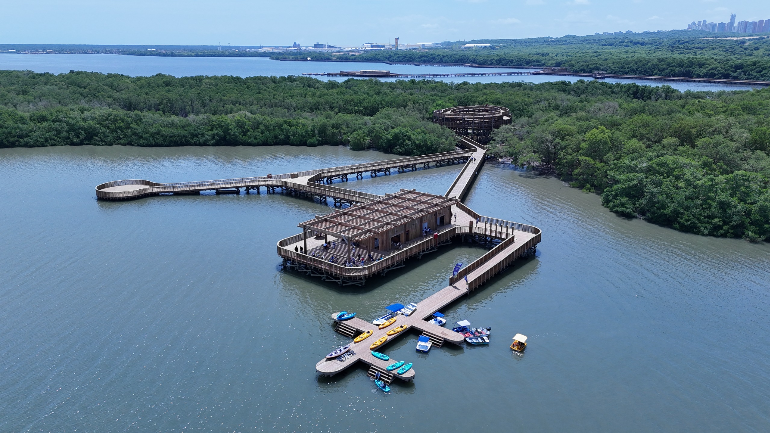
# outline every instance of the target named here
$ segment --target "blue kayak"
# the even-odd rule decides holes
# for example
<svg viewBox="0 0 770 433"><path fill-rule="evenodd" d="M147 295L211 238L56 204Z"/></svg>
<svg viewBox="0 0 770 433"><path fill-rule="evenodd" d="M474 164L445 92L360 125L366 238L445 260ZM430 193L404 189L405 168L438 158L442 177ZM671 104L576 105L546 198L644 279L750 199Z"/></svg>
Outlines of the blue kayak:
<svg viewBox="0 0 770 433"><path fill-rule="evenodd" d="M401 375L402 375L409 371L411 368L413 364L411 363L409 363L404 365L396 372Z"/></svg>
<svg viewBox="0 0 770 433"><path fill-rule="evenodd" d="M399 361L397 362L396 362L387 366L386 368L388 371L392 371L396 369L397 369L403 365L404 365L404 361Z"/></svg>
<svg viewBox="0 0 770 433"><path fill-rule="evenodd" d="M376 384L378 388L385 392L389 392L390 390L389 386L383 381L381 380L375 380L375 384Z"/></svg>
<svg viewBox="0 0 770 433"><path fill-rule="evenodd" d="M357 314L355 312L351 313L345 312L347 311L342 311L337 315L336 320L339 321L343 321L351 319Z"/></svg>
<svg viewBox="0 0 770 433"><path fill-rule="evenodd" d="M383 354L379 352L372 351L371 354L375 357L382 360L387 361L390 359L388 355Z"/></svg>

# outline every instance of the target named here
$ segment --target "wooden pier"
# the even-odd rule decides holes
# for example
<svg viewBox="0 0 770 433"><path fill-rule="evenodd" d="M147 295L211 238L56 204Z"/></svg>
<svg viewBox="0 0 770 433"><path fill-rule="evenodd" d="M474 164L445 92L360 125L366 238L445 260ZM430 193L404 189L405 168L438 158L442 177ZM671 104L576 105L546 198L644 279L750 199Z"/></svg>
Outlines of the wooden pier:
<svg viewBox="0 0 770 433"><path fill-rule="evenodd" d="M533 72L525 71L486 72L469 72L447 73L393 73L389 71L379 71L381 70L371 71L364 70L360 71L346 71L318 73L303 73L303 75L308 76L348 77L355 78L376 78L425 79L464 77L503 76L522 76L531 75Z"/></svg>
<svg viewBox="0 0 770 433"><path fill-rule="evenodd" d="M358 318L335 323L335 330L351 339L370 329L374 333L362 342L354 343L351 350L355 353L343 361L323 359L316 364L316 371L323 376L332 376L354 365L360 361L370 366L369 375L380 372L381 378L389 383L396 377L408 381L412 380L416 374L414 368L402 376L385 371L385 367L396 360L383 361L371 355L370 344L383 336L387 336L386 332L396 326L406 325L407 329L389 338L376 350L382 352L388 344L412 330L429 337L434 347L439 348L447 342L457 345L464 344L464 337L460 334L428 322L431 316L471 292L503 270L519 258L533 254L540 239L540 230L534 227L478 216L476 221L483 221L484 227L477 226L475 233L482 236L500 237L505 236L504 240L487 253L461 270L457 275L451 278L448 286L417 303L417 308L411 316L399 315L395 323L389 327L381 330L375 325ZM474 218L472 211L468 210L468 218Z"/></svg>
<svg viewBox="0 0 770 433"><path fill-rule="evenodd" d="M380 174L390 175L394 169L398 173L433 167L437 167L465 162L470 158L471 152L463 150L449 152L391 159L376 162L266 176L172 183L159 183L146 180L121 180L104 183L96 186L96 195L98 200L130 200L153 196L198 194L205 191L255 192L259 194L262 187L269 193L274 193L278 190L294 195L316 197L322 202L326 202L327 198L335 199L335 204L360 203L376 199L380 196L317 184L322 183L331 183L336 179L347 181L349 175L356 175L356 178L363 178L363 173L369 173L373 178Z"/></svg>
<svg viewBox="0 0 770 433"><path fill-rule="evenodd" d="M363 285L368 278L405 266L407 260L433 252L457 239L486 245L491 249L449 279L448 286L419 302L413 316L399 316L395 325L383 330L360 319L336 323L336 331L351 338L370 329L374 334L362 342L353 345L352 355L343 360L321 360L315 369L322 375L333 375L361 361L369 365L369 375L379 374L389 384L395 377L411 381L415 376L414 368L401 376L384 368L391 363L372 357L369 346L394 326L405 325L407 329L389 338L382 347L413 329L430 338L436 348L447 342L459 345L464 343L462 335L430 323L425 319L481 286L520 258L534 254L541 239L541 230L534 226L480 215L462 203L487 157L484 145L470 137L459 136L457 151L277 175L177 183L158 183L145 180L123 180L104 183L95 187L98 200L127 200L160 195L196 194L211 190L218 194L267 191L313 198L325 203L330 197L338 207L350 206L299 224L303 232L278 241L277 253L283 260L283 267L344 285ZM350 190L330 185L336 181L347 181L352 174L361 179L366 172L371 176L401 172L458 163L465 164L444 196L405 190L383 196ZM479 106L442 110L443 119L452 122L451 115L465 113L472 117L499 109L501 119L482 119L491 129L509 121L501 107ZM478 118L455 124L460 133L469 127L477 135ZM479 136L487 138L489 130Z"/></svg>

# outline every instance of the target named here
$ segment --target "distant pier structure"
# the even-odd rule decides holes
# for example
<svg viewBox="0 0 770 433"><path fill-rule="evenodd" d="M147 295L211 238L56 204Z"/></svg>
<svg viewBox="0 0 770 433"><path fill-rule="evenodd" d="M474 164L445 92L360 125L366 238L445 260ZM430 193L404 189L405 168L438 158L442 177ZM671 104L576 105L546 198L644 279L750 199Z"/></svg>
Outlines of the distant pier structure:
<svg viewBox="0 0 770 433"><path fill-rule="evenodd" d="M433 116L433 121L452 130L459 136L468 137L484 146L491 141L491 132L495 129L512 122L511 112L505 107L486 105L477 105L475 106L458 106L434 111Z"/></svg>

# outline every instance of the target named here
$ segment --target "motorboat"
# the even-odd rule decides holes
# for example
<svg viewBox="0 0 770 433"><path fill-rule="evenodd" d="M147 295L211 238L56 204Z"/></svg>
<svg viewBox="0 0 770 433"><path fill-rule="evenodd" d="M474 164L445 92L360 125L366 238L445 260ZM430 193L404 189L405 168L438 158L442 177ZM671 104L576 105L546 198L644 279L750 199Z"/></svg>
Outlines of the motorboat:
<svg viewBox="0 0 770 433"><path fill-rule="evenodd" d="M489 337L491 334L491 327L486 327L488 328L479 328L471 329L472 336L477 336L475 337L481 336L485 336Z"/></svg>
<svg viewBox="0 0 770 433"><path fill-rule="evenodd" d="M405 362L403 361L397 361L399 362L395 362L387 366L386 368L388 371L392 371L397 369L404 365Z"/></svg>
<svg viewBox="0 0 770 433"><path fill-rule="evenodd" d="M407 329L407 325L401 325L397 327L390 330L386 333L388 336L392 336L397 334Z"/></svg>
<svg viewBox="0 0 770 433"><path fill-rule="evenodd" d="M457 322L457 326L452 329L455 332L463 333L467 333L470 332L470 322L466 320L462 320Z"/></svg>
<svg viewBox="0 0 770 433"><path fill-rule="evenodd" d="M418 342L416 348L417 351L425 353L429 352L432 345L432 343L429 338L430 337L426 336L423 335L418 338Z"/></svg>
<svg viewBox="0 0 770 433"><path fill-rule="evenodd" d="M379 329L384 329L395 323L397 319L396 317L392 317L381 324L379 325Z"/></svg>
<svg viewBox="0 0 770 433"><path fill-rule="evenodd" d="M413 303L411 303L402 309L402 314L406 316L410 316L417 309L417 305Z"/></svg>
<svg viewBox="0 0 770 433"><path fill-rule="evenodd" d="M364 340L373 334L373 332L372 330L368 330L357 336L354 340L355 343L358 343Z"/></svg>
<svg viewBox="0 0 770 433"><path fill-rule="evenodd" d="M394 303L386 307L386 309L389 312L371 322L376 325L380 325L386 321L398 315L404 307L403 304L398 303Z"/></svg>
<svg viewBox="0 0 770 433"><path fill-rule="evenodd" d="M513 342L511 346L510 347L511 349L517 352L522 352L526 349L527 343L526 345L527 337L521 334L516 334L513 338Z"/></svg>
<svg viewBox="0 0 770 433"><path fill-rule="evenodd" d="M404 374L412 368L413 363L409 363L404 365L397 370L397 374L402 375Z"/></svg>
<svg viewBox="0 0 770 433"><path fill-rule="evenodd" d="M447 320L445 319L443 314L439 312L437 312L433 314L433 318L428 322L439 326L443 326L446 324Z"/></svg>
<svg viewBox="0 0 770 433"><path fill-rule="evenodd" d="M382 360L387 361L390 359L389 356L379 352L373 351L370 353L375 357Z"/></svg>
<svg viewBox="0 0 770 433"><path fill-rule="evenodd" d="M330 353L326 356L326 359L332 359L337 357L348 351L351 348L352 344L348 344L348 345L340 347L341 348L336 349Z"/></svg>
<svg viewBox="0 0 770 433"><path fill-rule="evenodd" d="M351 313L350 313L346 311L341 311L343 312L338 313L335 319L335 320L340 321L345 321L353 318L356 314L355 312Z"/></svg>
<svg viewBox="0 0 770 433"><path fill-rule="evenodd" d="M383 336L370 345L370 349L372 349L372 350L378 347L387 341L388 337L387 336Z"/></svg>
<svg viewBox="0 0 770 433"><path fill-rule="evenodd" d="M466 337L465 340L468 343L472 345L488 345L489 343L489 338L485 336L481 336L483 337Z"/></svg>

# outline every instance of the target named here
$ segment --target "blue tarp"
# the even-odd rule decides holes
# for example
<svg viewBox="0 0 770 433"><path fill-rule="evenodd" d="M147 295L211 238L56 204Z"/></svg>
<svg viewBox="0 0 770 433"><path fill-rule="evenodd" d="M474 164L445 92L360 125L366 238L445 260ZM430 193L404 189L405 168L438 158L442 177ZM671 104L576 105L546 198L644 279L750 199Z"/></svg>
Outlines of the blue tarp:
<svg viewBox="0 0 770 433"><path fill-rule="evenodd" d="M435 317L444 317L444 315L443 314L439 312L436 312L432 315Z"/></svg>
<svg viewBox="0 0 770 433"><path fill-rule="evenodd" d="M425 336L419 336L418 341L423 342L427 342L429 341L429 337Z"/></svg>
<svg viewBox="0 0 770 433"><path fill-rule="evenodd" d="M386 309L392 312L396 312L404 308L404 305L399 303L394 303L394 304L387 306Z"/></svg>

